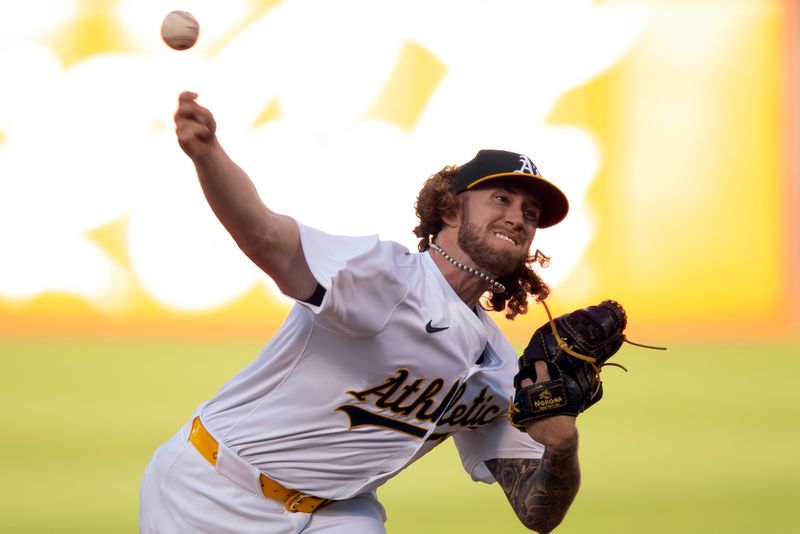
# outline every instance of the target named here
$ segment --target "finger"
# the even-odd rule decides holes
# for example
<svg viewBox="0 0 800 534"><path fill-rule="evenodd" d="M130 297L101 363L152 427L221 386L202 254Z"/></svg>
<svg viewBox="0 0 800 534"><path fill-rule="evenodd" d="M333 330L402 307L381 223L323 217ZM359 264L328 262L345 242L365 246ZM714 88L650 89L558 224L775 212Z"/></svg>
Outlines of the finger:
<svg viewBox="0 0 800 534"><path fill-rule="evenodd" d="M197 93L189 91L185 91L179 94L179 104L180 102L189 101L193 101L197 99L198 95Z"/></svg>
<svg viewBox="0 0 800 534"><path fill-rule="evenodd" d="M522 388L533 386L534 384L533 380L532 380L529 378L523 378L520 384Z"/></svg>
<svg viewBox="0 0 800 534"><path fill-rule="evenodd" d="M203 108L193 99L187 98L179 99L179 104L175 114L176 118L179 117L185 117L190 118L194 116L199 114Z"/></svg>
<svg viewBox="0 0 800 534"><path fill-rule="evenodd" d="M549 370L545 361L540 361L534 362L534 366L536 374L536 383L539 383L549 381L551 378Z"/></svg>
<svg viewBox="0 0 800 534"><path fill-rule="evenodd" d="M179 138L186 140L193 138L204 139L208 139L211 135L211 130L204 124L195 120L185 119L179 119L176 122L176 132Z"/></svg>
<svg viewBox="0 0 800 534"><path fill-rule="evenodd" d="M180 121L191 121L199 123L203 125L210 130L214 128L215 122L209 110L199 105L192 100L186 100L181 102L174 116L176 124Z"/></svg>
<svg viewBox="0 0 800 534"><path fill-rule="evenodd" d="M186 91L181 93L180 94L178 100L178 106L176 114L195 114L200 110L207 112L207 110L198 104L196 101L198 94L194 92Z"/></svg>
<svg viewBox="0 0 800 534"><path fill-rule="evenodd" d="M197 93L186 91L179 94L179 104L174 116L178 136L183 139L188 139L192 137L203 140L207 140L213 137L216 127L215 121L210 111L196 102Z"/></svg>

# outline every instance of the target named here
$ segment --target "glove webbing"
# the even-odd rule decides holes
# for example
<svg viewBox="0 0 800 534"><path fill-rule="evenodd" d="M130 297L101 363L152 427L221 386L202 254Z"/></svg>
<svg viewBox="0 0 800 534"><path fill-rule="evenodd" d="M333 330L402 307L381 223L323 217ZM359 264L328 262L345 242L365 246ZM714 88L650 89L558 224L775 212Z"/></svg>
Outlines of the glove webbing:
<svg viewBox="0 0 800 534"><path fill-rule="evenodd" d="M597 359L574 351L560 336L551 313L545 301L540 301L544 307L548 317L548 321L552 330L554 337L557 342L559 349L578 359L588 363L592 368L595 374L595 378L597 385L592 396L593 397L597 394L601 385L600 373L603 366L613 366L618 367L628 372L627 368L620 364L611 362L607 362L597 366ZM623 341L636 346L657 350L666 350L666 347L651 346L633 342L628 339L623 333L622 337Z"/></svg>

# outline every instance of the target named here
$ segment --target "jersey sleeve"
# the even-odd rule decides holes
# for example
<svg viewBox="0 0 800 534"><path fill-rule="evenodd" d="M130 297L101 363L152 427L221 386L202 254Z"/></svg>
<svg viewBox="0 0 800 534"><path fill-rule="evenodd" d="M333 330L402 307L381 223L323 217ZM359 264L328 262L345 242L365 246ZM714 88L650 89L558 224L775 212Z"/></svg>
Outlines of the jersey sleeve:
<svg viewBox="0 0 800 534"><path fill-rule="evenodd" d="M456 433L454 439L457 448L463 465L474 481L489 483L496 481L484 463L487 460L499 458L510 459L522 458L527 459L540 459L544 452L544 447L532 439L529 435L514 428L505 417L498 417L491 423L475 429Z"/></svg>
<svg viewBox="0 0 800 534"><path fill-rule="evenodd" d="M385 323L397 305L407 293L407 286L398 267L397 258L406 254L407 250L396 243L379 240L378 235L362 236L341 236L329 234L298 223L302 248L308 265L316 280L326 290L320 304L299 303L313 310L320 324L346 335L370 335L376 333Z"/></svg>

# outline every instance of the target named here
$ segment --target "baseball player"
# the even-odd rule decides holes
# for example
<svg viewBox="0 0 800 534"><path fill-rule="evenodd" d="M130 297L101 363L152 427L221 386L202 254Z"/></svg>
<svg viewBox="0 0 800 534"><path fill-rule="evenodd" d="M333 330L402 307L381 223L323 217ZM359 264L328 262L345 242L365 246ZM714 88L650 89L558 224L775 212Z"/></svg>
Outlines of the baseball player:
<svg viewBox="0 0 800 534"><path fill-rule="evenodd" d="M386 518L375 489L449 437L454 439L465 469L475 481L499 482L522 523L539 532L548 532L561 522L578 489L579 471L575 414L561 413L510 422L508 411L518 367L517 355L485 310L504 310L509 318L526 311L529 295L543 301L549 291L530 265L547 259L529 251L537 229L553 226L567 216L568 202L561 190L541 177L529 157L511 152L484 149L465 165L444 168L426 181L417 201L419 252L411 253L399 244L372 237L333 236L266 208L245 172L228 157L218 141L213 114L196 102L196 93L182 93L175 118L178 143L194 163L203 192L214 213L246 255L272 279L284 294L297 301L282 326L257 357L195 411L176 435L156 450L141 482L140 530L145 533L383 533ZM517 379L517 390L555 380L547 361L530 361L532 372Z"/></svg>

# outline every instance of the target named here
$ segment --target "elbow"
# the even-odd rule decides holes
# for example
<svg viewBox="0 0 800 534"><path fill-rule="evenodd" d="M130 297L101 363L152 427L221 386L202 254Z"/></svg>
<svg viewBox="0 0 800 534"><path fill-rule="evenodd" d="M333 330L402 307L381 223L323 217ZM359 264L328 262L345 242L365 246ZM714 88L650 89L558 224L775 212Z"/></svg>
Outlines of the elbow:
<svg viewBox="0 0 800 534"><path fill-rule="evenodd" d="M235 231L229 231L240 250L255 263L260 266L264 262L270 260L278 244L277 240L271 234L260 227L251 227L247 228L240 228Z"/></svg>
<svg viewBox="0 0 800 534"><path fill-rule="evenodd" d="M232 233L232 236L237 245L242 252L251 259L256 258L263 254L263 250L267 247L264 238L258 235L259 234L239 232L241 233Z"/></svg>
<svg viewBox="0 0 800 534"><path fill-rule="evenodd" d="M279 276L281 264L276 256L273 252L274 246L265 240L255 237L250 238L236 238L235 241L239 248L250 261L274 280L278 283L276 276Z"/></svg>
<svg viewBox="0 0 800 534"><path fill-rule="evenodd" d="M520 518L524 526L528 529L539 534L547 534L553 531L562 521L563 517L559 517L557 518L537 518L532 520Z"/></svg>
<svg viewBox="0 0 800 534"><path fill-rule="evenodd" d="M282 236L279 223L272 220L268 217L263 219L254 220L234 226L227 227L228 231L240 250L257 265L263 269L265 264L274 263L282 254L286 247L286 243Z"/></svg>
<svg viewBox="0 0 800 534"><path fill-rule="evenodd" d="M567 513L575 496L575 492L571 492L567 499L558 503L551 502L547 505L525 510L515 510L519 519L524 526L528 529L539 534L546 534L552 532L561 524Z"/></svg>

